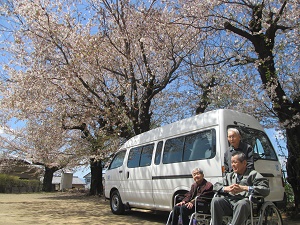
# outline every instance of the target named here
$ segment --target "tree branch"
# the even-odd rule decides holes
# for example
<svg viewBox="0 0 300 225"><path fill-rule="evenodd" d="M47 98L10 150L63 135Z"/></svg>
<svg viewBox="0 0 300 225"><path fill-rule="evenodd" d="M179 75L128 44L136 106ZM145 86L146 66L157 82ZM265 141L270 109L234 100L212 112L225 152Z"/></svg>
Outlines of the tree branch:
<svg viewBox="0 0 300 225"><path fill-rule="evenodd" d="M253 36L248 33L247 32L240 29L234 26L229 22L228 21L224 23L224 28L227 30L229 30L236 34L237 34L243 37L248 39L248 40L252 41L253 37Z"/></svg>

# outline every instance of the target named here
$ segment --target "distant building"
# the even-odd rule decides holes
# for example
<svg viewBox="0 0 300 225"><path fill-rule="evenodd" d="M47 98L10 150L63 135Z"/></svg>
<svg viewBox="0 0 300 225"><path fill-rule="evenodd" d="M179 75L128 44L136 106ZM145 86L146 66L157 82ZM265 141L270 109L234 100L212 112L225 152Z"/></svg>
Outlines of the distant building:
<svg viewBox="0 0 300 225"><path fill-rule="evenodd" d="M85 181L86 185L85 183L85 188L88 189L90 189L91 181L91 172L90 172L84 176L83 177Z"/></svg>
<svg viewBox="0 0 300 225"><path fill-rule="evenodd" d="M84 176L83 177L85 180L86 185L85 186L86 189L90 189L91 181L91 172L90 172ZM104 177L106 170L106 168L103 168L102 171L102 182L104 186L104 181L105 181Z"/></svg>
<svg viewBox="0 0 300 225"><path fill-rule="evenodd" d="M72 181L71 187L69 188L76 189L84 189L86 184L86 183L77 176L73 176ZM54 190L57 191L62 190L64 186L62 182L63 180L61 176L54 176L52 180L52 185L54 185Z"/></svg>
<svg viewBox="0 0 300 225"><path fill-rule="evenodd" d="M0 173L19 177L20 179L35 180L39 180L41 176L42 170L40 166L34 165L30 162L24 159L20 159L15 157L3 158L5 157L0 157Z"/></svg>

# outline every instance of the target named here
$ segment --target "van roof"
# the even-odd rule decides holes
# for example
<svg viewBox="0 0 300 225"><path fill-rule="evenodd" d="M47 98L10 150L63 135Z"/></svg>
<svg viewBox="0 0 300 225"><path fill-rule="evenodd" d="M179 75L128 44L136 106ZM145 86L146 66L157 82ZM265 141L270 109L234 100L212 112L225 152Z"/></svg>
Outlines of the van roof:
<svg viewBox="0 0 300 225"><path fill-rule="evenodd" d="M125 148L129 146L134 146L143 143L143 144L161 139L199 130L199 128L208 128L222 123L227 124L234 124L234 120L239 125L251 126L251 127L259 130L263 130L262 126L259 123L253 116L233 110L227 109L217 109L219 110L214 110L184 119L166 125L161 127L156 128L135 136L128 140L121 148Z"/></svg>

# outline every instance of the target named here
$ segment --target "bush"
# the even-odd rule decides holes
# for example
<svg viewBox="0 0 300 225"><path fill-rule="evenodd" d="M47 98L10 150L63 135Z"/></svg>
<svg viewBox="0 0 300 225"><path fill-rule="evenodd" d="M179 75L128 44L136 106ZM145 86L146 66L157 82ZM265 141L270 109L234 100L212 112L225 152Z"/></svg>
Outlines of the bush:
<svg viewBox="0 0 300 225"><path fill-rule="evenodd" d="M285 186L285 190L287 197L287 203L288 205L292 203L294 203L294 195L291 185L288 183L286 183Z"/></svg>
<svg viewBox="0 0 300 225"><path fill-rule="evenodd" d="M0 193L11 193L17 191L20 193L25 191L28 192L40 191L40 186L41 188L40 181L38 180L22 180L18 178L20 177L4 174L0 174Z"/></svg>
<svg viewBox="0 0 300 225"><path fill-rule="evenodd" d="M28 185L31 189L32 192L36 192L41 191L41 186L42 188L41 182L38 180L28 180Z"/></svg>
<svg viewBox="0 0 300 225"><path fill-rule="evenodd" d="M19 178L15 176L11 176L6 174L0 174L0 192L5 193L9 191L11 193L14 186L18 186L17 185Z"/></svg>

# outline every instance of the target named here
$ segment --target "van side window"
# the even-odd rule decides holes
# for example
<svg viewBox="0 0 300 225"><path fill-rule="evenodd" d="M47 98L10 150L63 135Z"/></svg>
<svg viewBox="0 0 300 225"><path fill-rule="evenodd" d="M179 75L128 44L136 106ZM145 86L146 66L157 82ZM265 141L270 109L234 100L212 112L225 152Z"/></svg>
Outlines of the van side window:
<svg viewBox="0 0 300 225"><path fill-rule="evenodd" d="M140 158L142 147L140 146L141 147L132 148L129 153L128 158L128 160L127 164L128 168L132 168L140 166L139 165Z"/></svg>
<svg viewBox="0 0 300 225"><path fill-rule="evenodd" d="M128 161L127 164L128 168L132 168L139 167L147 166L151 165L151 161L154 147L154 144L150 144L150 145L141 146L134 148L130 149L128 157Z"/></svg>
<svg viewBox="0 0 300 225"><path fill-rule="evenodd" d="M143 148L140 161L140 165L141 167L146 166L147 166L151 165L152 155L154 147L154 144L149 145L143 146Z"/></svg>
<svg viewBox="0 0 300 225"><path fill-rule="evenodd" d="M124 150L125 151L121 151L116 154L114 158L110 164L109 169L112 169L117 168L123 165L123 162L125 157L126 151Z"/></svg>
<svg viewBox="0 0 300 225"><path fill-rule="evenodd" d="M184 137L179 137L171 139L170 139L165 142L164 152L163 157L163 163L168 163L181 162L182 160L183 151L184 143Z"/></svg>
<svg viewBox="0 0 300 225"><path fill-rule="evenodd" d="M214 128L213 130L209 130L189 135L179 137L167 140L165 144L163 156L163 163L167 164L168 163L180 162L185 161L190 161L204 159L209 159L215 156L216 137Z"/></svg>
<svg viewBox="0 0 300 225"><path fill-rule="evenodd" d="M186 141L184 153L184 161L189 161L203 159L209 159L214 157L215 155L215 149L216 143L215 130L213 129L214 130L210 130L190 135L186 137Z"/></svg>
<svg viewBox="0 0 300 225"><path fill-rule="evenodd" d="M155 165L159 165L160 163L161 155L163 144L163 142L162 141L158 142L158 143L156 147L155 160Z"/></svg>
<svg viewBox="0 0 300 225"><path fill-rule="evenodd" d="M205 159L206 157L205 158L206 151L210 150L211 149L211 145L206 133L202 132L195 135L188 136L186 139L186 143L189 143L188 148L185 149L184 154L185 158L184 156L185 161L192 160Z"/></svg>

